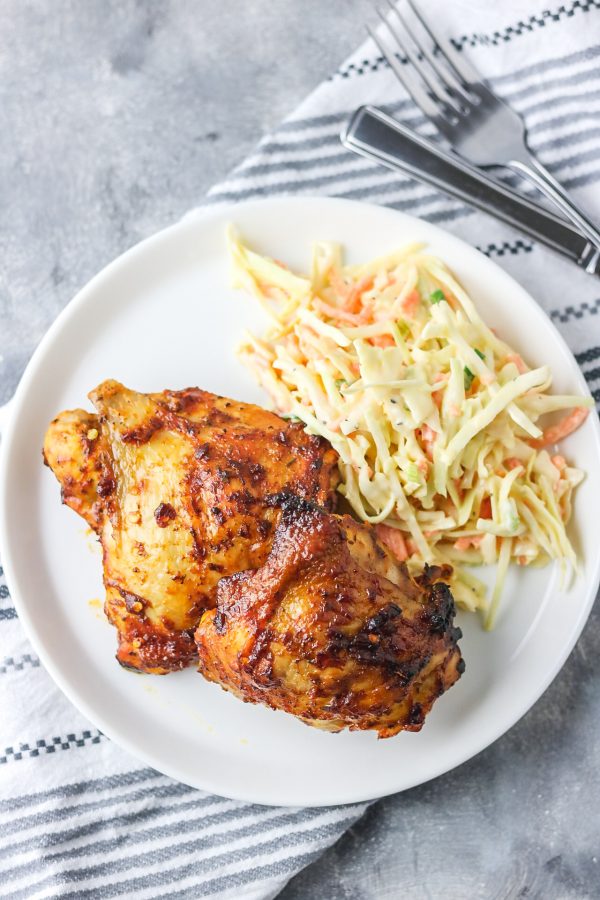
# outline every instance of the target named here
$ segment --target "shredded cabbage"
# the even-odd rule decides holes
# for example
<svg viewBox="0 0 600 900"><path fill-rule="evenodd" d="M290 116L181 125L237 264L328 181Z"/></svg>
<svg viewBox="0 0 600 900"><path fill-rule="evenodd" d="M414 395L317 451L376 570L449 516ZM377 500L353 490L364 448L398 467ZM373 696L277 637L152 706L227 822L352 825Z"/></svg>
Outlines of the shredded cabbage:
<svg viewBox="0 0 600 900"><path fill-rule="evenodd" d="M283 264L252 252L229 228L228 239L236 285L253 293L266 309L273 324L261 338L249 336L238 350L241 358L268 393L280 413L299 417L309 432L325 437L340 455L341 493L360 519L381 526L381 537L410 567L449 563L453 568L451 585L457 603L467 610L480 611L489 629L494 623L509 562L538 566L557 559L566 573L576 570L576 556L565 529L572 509L572 492L584 475L545 448L578 426L593 403L590 397L548 395L552 375L547 365L532 369L484 323L473 302L444 265L415 244L361 266L343 267L341 248L333 242L315 243L309 277L294 274ZM489 601L484 584L465 567L495 563L497 578ZM539 417L563 409L573 409L564 421L544 432Z"/></svg>

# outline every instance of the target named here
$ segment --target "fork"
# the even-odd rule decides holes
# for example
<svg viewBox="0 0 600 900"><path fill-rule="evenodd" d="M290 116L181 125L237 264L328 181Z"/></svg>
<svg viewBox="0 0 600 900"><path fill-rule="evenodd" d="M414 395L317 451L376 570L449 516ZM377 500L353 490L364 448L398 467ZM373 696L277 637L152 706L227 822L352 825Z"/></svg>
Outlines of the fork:
<svg viewBox="0 0 600 900"><path fill-rule="evenodd" d="M527 132L523 119L493 92L464 58L449 43L439 38L411 0L404 0L426 39L418 37L415 27L391 0L387 0L391 12L377 11L393 44L394 50L371 28L367 29L393 71L414 101L451 145L454 152L480 168L505 167L528 179L558 207L596 247L600 247L600 230L576 204L549 171L534 157L527 143Z"/></svg>

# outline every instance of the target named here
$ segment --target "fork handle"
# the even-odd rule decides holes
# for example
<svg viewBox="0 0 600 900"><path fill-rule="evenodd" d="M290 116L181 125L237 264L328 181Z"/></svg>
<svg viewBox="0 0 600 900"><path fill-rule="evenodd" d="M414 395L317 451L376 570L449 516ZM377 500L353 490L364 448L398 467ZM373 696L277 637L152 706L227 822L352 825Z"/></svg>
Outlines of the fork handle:
<svg viewBox="0 0 600 900"><path fill-rule="evenodd" d="M509 162L509 167L535 184L537 188L559 208L570 221L574 223L582 234L598 248L600 248L600 230L574 202L570 196L548 170L531 154L527 154L524 160L516 159Z"/></svg>

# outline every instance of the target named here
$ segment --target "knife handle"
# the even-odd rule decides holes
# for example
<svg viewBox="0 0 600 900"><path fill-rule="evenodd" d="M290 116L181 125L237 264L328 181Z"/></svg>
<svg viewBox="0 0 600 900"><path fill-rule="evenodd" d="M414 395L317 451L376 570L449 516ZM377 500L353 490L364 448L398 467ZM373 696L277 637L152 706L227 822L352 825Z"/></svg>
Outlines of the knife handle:
<svg viewBox="0 0 600 900"><path fill-rule="evenodd" d="M481 210L491 214L573 260L591 274L600 274L600 251L567 222L471 165L373 107L363 105L354 114L341 135L342 145L358 154L405 173Z"/></svg>

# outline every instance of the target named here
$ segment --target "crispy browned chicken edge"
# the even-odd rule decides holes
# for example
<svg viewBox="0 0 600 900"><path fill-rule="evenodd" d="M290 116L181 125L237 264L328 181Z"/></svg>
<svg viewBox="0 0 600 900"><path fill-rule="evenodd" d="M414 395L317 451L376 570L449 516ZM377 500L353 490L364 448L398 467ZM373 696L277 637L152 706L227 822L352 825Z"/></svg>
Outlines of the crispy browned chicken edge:
<svg viewBox="0 0 600 900"><path fill-rule="evenodd" d="M284 517L302 516L306 511L311 511L364 533L380 561L389 562L401 573L401 580L410 592L419 596L421 608L414 622L432 642L422 670L407 686L406 697L412 699L408 716L395 724L384 725L378 724L376 715L366 716L361 723L336 720L335 716L319 718L303 716L274 701L276 689L271 694L254 691L251 684L253 667L246 658L246 654L238 656L241 684L234 684L232 679L216 677L202 666L202 645L206 643L205 629L216 627L217 632L225 632L228 627L228 613L220 608L209 610L203 615L195 634L200 656L199 672L206 678L245 702L264 704L275 710L288 712L308 726L331 732L368 730L377 732L379 738L392 737L402 731L417 732L421 730L435 702L459 680L466 668L458 642L462 637L462 630L454 624L456 607L448 582L452 572L451 566L424 566L422 571L411 575L404 562L399 564L389 549L379 541L373 528L351 516L333 514L303 498L284 492L265 499L269 504L280 508ZM403 614L398 606L394 612L382 608L363 624L356 638L360 639L368 627L368 639L377 650L378 644L384 652L389 646L386 633L390 618ZM229 583L239 583L252 572L242 572L221 579L219 585L224 588ZM268 620L258 634L258 644L261 632L269 632ZM402 595L402 585L391 582ZM253 571L256 576L267 564ZM379 664L377 656L373 655L372 663ZM254 657L254 647L248 656ZM281 526L281 519L276 534Z"/></svg>
<svg viewBox="0 0 600 900"><path fill-rule="evenodd" d="M61 416L80 416L84 456L87 470L81 472L82 478L81 486L73 482L65 487L61 482L61 500L82 516L95 531L99 531L100 518L101 492L98 485L107 475L106 452L101 460L94 458L88 433L94 430L99 420L97 414L82 410L67 410L54 417L48 428L47 434L60 423ZM465 670L465 664L456 642L462 637L460 629L454 627L452 635L453 645L449 652L443 684L427 706L421 721L397 726L378 729L379 738L391 737L402 730L419 731L427 714L436 699L457 681ZM185 660L171 668L152 667L145 670L139 666L134 658L117 658L123 667L136 673L163 674L185 668L199 660L193 637L200 626L203 617L212 611L207 610L200 619L200 624L195 628L188 630L180 636L185 644ZM423 572L415 577L415 581L426 591L433 592L444 590L448 593L454 617L454 601L444 580L450 575L449 567L442 569L425 566ZM340 731L346 728L356 730L361 726L351 725L338 726L326 721L318 721L295 716L305 723L324 730ZM45 440L42 455L44 464L55 471L48 459ZM249 699L234 691L245 703ZM265 497L265 502L272 503L272 498ZM82 489L86 496L78 496ZM179 392L162 392L174 395ZM94 391L88 396L93 397ZM377 543L373 533L373 540Z"/></svg>
<svg viewBox="0 0 600 900"><path fill-rule="evenodd" d="M59 482L62 502L83 518L101 540L106 593L104 611L109 623L116 628L118 639L117 662L129 671L162 675L192 666L198 659L193 634L200 617L189 628L176 628L167 621L151 623L144 613L146 600L125 581L108 577L109 562L102 535L106 519L119 520L119 510L116 496L118 476L107 424L114 405L117 417L123 419L121 440L128 445L144 445L160 430L172 430L183 434L193 443L195 439L195 427L211 427L224 433L230 421L241 430L237 438L246 430L252 441L257 433L266 441L275 441L278 450L298 446L302 463L298 477L302 478L303 467L310 469L310 477L297 485L298 490L309 489L323 506L334 509L339 479L336 453L322 437L305 434L300 422L284 421L276 413L245 401L238 401L195 387L151 393L132 391L114 379L107 379L91 390L87 395L97 410L65 409L54 416L46 429L41 458ZM127 430L125 421L129 413L128 396L153 406L133 428ZM255 493L260 466L253 466L249 456L247 474L236 465L235 475L250 478L249 490ZM189 412L194 413L198 405L207 407L206 422L202 418L187 423ZM205 464L206 448L203 444L193 453L198 465ZM197 558L201 563L204 547L198 547ZM262 499L258 492L256 499L259 507Z"/></svg>

